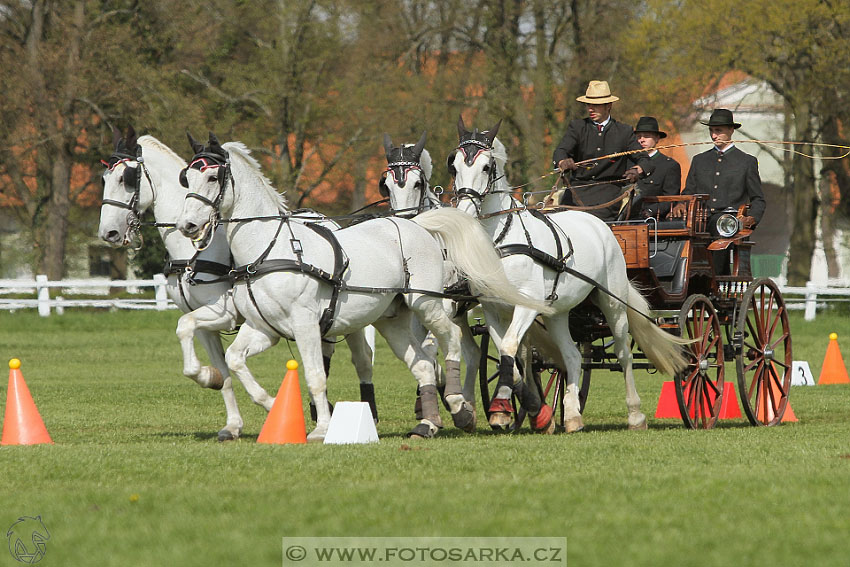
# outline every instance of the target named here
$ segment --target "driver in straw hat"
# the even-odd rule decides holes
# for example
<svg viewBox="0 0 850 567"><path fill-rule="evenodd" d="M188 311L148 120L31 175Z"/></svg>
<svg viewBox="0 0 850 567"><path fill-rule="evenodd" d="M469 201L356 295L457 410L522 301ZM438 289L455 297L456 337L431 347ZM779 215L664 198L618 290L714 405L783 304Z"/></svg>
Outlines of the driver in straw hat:
<svg viewBox="0 0 850 567"><path fill-rule="evenodd" d="M569 172L569 188L563 192L561 204L590 207L609 202L624 193L624 181L634 183L641 177L654 171L654 167L645 153L636 153L615 158L608 158L580 166L575 163L625 151L641 150L641 146L637 141L634 130L627 124L616 121L611 115L612 104L620 99L612 94L607 81L590 81L584 96L580 96L575 100L585 104L588 116L582 119L575 119L570 122L566 132L553 154L553 164L564 173ZM587 211L604 220L614 220L620 209L620 202L607 207Z"/></svg>

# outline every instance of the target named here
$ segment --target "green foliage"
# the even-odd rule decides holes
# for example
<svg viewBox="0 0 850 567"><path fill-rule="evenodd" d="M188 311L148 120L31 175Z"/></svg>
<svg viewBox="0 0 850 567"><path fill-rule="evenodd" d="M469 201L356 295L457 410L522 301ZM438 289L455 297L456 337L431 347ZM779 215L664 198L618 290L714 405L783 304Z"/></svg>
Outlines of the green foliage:
<svg viewBox="0 0 850 567"><path fill-rule="evenodd" d="M381 341L376 355L375 386L381 419L379 444L367 446L265 446L254 443L265 414L235 385L245 424L243 439L226 445L215 442L215 433L225 422L220 394L199 388L180 374L180 351L172 332L178 313L90 313L68 310L65 315L40 318L33 311L0 315L0 359L21 358L22 371L55 444L51 446L3 447L4 483L0 504L11 522L20 515L41 515L51 534L45 559L67 565L280 565L282 536L567 536L569 565L703 565L844 564L848 529L850 430L847 418L850 386L794 387L791 402L800 422L775 428L752 428L742 420L725 421L713 431L686 431L678 421L651 419L664 377L638 373L637 384L649 422L648 432L627 432L621 374L596 372L586 411L586 431L573 436L495 435L481 420L476 435L463 435L449 426L434 440L414 443L403 436L412 425L414 381ZM842 319L823 311L812 324L792 314L795 358L809 361L817 377L830 331L842 328ZM290 350L281 345L248 361L261 384L271 392L278 388ZM334 357L329 388L332 400L357 399L358 387L343 343ZM850 334L838 337L845 356L850 352Z"/></svg>

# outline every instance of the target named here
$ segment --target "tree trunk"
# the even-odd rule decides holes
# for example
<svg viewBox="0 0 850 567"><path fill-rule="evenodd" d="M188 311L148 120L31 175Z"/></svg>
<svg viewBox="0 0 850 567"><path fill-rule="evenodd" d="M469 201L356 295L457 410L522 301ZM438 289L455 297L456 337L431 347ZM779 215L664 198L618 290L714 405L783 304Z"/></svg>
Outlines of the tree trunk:
<svg viewBox="0 0 850 567"><path fill-rule="evenodd" d="M793 191L794 201L793 218L788 267L788 283L792 286L804 286L810 277L812 256L814 252L816 237L817 195L815 186L813 160L795 153L794 158L794 172ZM796 105L795 120L796 133L799 140L811 140L812 133L810 107L807 102ZM812 145L804 145L798 149L802 154L813 155Z"/></svg>

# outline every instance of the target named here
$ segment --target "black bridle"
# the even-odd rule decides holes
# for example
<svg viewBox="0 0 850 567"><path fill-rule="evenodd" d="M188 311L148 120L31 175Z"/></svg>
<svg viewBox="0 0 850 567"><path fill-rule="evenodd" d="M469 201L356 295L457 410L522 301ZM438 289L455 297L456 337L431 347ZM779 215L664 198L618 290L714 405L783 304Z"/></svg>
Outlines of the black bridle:
<svg viewBox="0 0 850 567"><path fill-rule="evenodd" d="M116 207L128 210L127 224L128 228L124 238L125 242L129 242L131 234L138 233L141 223L142 212L138 208L141 198L141 181L140 168L145 175L153 191L153 184L142 155L142 146L136 145L135 155L126 151L121 143L114 153L110 155L109 160L101 160L102 164L107 168L107 172L113 172L118 165L123 163L125 167L122 178L125 187L132 186L132 193L128 202L102 198L102 204ZM138 164L134 167L128 164L134 161ZM105 177L101 178L105 189Z"/></svg>
<svg viewBox="0 0 850 567"><path fill-rule="evenodd" d="M448 162L450 174L455 178L457 173L453 165L457 150L463 153L465 165L471 166L482 152L489 152L488 177L487 183L483 191L479 192L469 187L455 188L455 202L465 198L471 199L476 208L476 212L480 214L480 205L486 195L492 192L496 182L499 178L497 174L496 162L492 152L493 147L485 135L476 130L466 139L462 139L459 144L449 156Z"/></svg>
<svg viewBox="0 0 850 567"><path fill-rule="evenodd" d="M217 169L218 194L212 199L193 191L186 192L185 199L193 198L200 201L211 208L208 231L201 237L207 241L199 245L199 249L204 249L212 240L213 235L220 221L220 209L228 180L233 186L234 182L231 170L231 165L228 152L222 148L218 148L214 151L208 148L195 154L187 167L181 171L179 178L181 186L189 188L188 178L186 174L188 169L195 169L202 172L212 169Z"/></svg>

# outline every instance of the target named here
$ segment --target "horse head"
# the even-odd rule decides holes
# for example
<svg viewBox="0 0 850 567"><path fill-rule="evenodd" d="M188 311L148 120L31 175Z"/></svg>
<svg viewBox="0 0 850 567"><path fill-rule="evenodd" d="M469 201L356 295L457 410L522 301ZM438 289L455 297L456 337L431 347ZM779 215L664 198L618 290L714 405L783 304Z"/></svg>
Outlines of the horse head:
<svg viewBox="0 0 850 567"><path fill-rule="evenodd" d="M182 212L175 226L186 236L196 241L205 241L211 237L220 217L228 179L232 179L230 172L230 161L228 152L222 147L214 133L210 131L207 146L197 142L188 131L187 136L194 155L186 168L181 171L179 178L180 184L188 189Z"/></svg>
<svg viewBox="0 0 850 567"><path fill-rule="evenodd" d="M402 216L411 216L417 214L423 206L429 187L428 180L431 173L431 160L430 155L424 148L427 132L423 132L420 138L416 144L403 144L397 147L393 145L389 134L384 134L383 142L387 161L387 168L383 173L379 182L379 190L382 196L389 198L391 209L402 212Z"/></svg>
<svg viewBox="0 0 850 567"><path fill-rule="evenodd" d="M467 130L461 116L458 122L458 146L448 155L447 166L450 174L454 179L457 207L465 212L477 215L480 211L481 202L486 195L494 191L496 183L501 177L506 158L504 147L496 137L501 124L501 120L492 128L482 131L475 129L471 131Z"/></svg>
<svg viewBox="0 0 850 567"><path fill-rule="evenodd" d="M116 247L129 244L139 226L139 218L153 201L153 190L147 175L143 175L144 163L141 146L137 143L138 137L133 127L129 126L123 137L119 129L113 129L113 144L114 150L107 160L100 160L107 170L102 174L103 194L99 229L98 233L101 239ZM143 177L149 181L143 183Z"/></svg>

